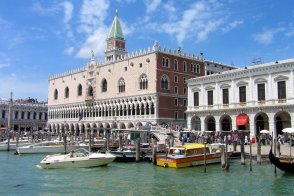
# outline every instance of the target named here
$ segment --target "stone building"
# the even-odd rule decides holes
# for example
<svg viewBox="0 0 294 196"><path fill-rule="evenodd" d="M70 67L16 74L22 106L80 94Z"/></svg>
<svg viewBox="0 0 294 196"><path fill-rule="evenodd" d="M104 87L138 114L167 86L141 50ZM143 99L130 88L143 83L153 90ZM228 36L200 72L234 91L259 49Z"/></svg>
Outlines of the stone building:
<svg viewBox="0 0 294 196"><path fill-rule="evenodd" d="M97 61L92 50L92 56L89 62L83 67L63 73L49 76L48 99L48 128L54 131L58 131L66 129L75 132L98 128L108 128L117 127L122 129L133 128L144 125L155 124L159 125L164 124L168 125L173 124L183 125L186 121L187 91L187 86L186 81L191 78L205 75L206 71L203 55L192 55L182 52L180 48L176 50L162 48L155 40L153 47L130 53L126 52L126 41L124 38L117 12L116 14L106 43L105 58L102 62ZM233 69L234 67L216 63L213 69L218 69L218 72Z"/></svg>
<svg viewBox="0 0 294 196"><path fill-rule="evenodd" d="M212 75L195 78L188 80L188 96L187 119L188 128L193 130L210 131L250 130L250 135L258 135L261 130L268 130L274 133L274 137L282 133L282 129L293 126L294 124L294 59L288 59L269 63L256 65Z"/></svg>
<svg viewBox="0 0 294 196"><path fill-rule="evenodd" d="M29 98L25 99L21 99L15 100L12 102L11 109L11 129L15 131L32 131L43 130L46 128L48 107L46 102L40 102L35 99ZM8 126L9 106L9 100L0 100L0 122L1 130L5 130Z"/></svg>

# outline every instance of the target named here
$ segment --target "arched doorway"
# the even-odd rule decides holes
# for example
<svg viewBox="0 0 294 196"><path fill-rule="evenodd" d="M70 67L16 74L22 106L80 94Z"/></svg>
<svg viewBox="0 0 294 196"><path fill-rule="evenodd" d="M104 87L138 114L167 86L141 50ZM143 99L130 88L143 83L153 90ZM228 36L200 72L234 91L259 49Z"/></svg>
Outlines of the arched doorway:
<svg viewBox="0 0 294 196"><path fill-rule="evenodd" d="M288 112L282 111L280 112L278 112L275 116L276 134L276 135L281 134L283 134L282 129L286 128L291 127L291 118Z"/></svg>
<svg viewBox="0 0 294 196"><path fill-rule="evenodd" d="M191 119L191 128L192 130L201 131L201 121L199 117L197 116L193 116Z"/></svg>
<svg viewBox="0 0 294 196"><path fill-rule="evenodd" d="M246 114L242 113L242 114L237 115L236 120L236 125L238 130L249 130L249 116Z"/></svg>
<svg viewBox="0 0 294 196"><path fill-rule="evenodd" d="M216 131L215 118L213 116L209 116L207 117L205 123L206 121L206 130L204 131Z"/></svg>
<svg viewBox="0 0 294 196"><path fill-rule="evenodd" d="M232 121L230 117L231 116L226 115L224 116L222 116L220 120L220 122L221 128L220 126L221 131L231 131L232 129Z"/></svg>
<svg viewBox="0 0 294 196"><path fill-rule="evenodd" d="M255 117L255 134L258 135L259 135L261 130L269 130L269 120L267 114L263 113L258 113Z"/></svg>

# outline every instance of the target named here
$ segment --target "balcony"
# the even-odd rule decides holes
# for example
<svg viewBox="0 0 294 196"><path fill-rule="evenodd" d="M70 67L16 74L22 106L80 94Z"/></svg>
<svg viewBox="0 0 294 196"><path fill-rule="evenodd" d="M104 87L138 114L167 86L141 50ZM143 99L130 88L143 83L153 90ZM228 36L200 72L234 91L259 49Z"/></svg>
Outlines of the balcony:
<svg viewBox="0 0 294 196"><path fill-rule="evenodd" d="M94 96L86 96L85 99L86 102L89 102L94 101Z"/></svg>
<svg viewBox="0 0 294 196"><path fill-rule="evenodd" d="M286 99L278 99L278 103L286 103Z"/></svg>

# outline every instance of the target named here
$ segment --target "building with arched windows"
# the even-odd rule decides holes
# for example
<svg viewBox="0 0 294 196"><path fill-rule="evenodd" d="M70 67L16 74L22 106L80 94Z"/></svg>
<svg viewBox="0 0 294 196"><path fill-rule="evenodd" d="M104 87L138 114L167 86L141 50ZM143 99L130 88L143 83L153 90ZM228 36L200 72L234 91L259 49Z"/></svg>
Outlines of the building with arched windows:
<svg viewBox="0 0 294 196"><path fill-rule="evenodd" d="M150 124L176 124L181 125L185 124L186 120L185 112L187 104L187 86L186 81L191 78L205 75L206 71L203 55L198 56L182 53L181 49L173 50L161 48L158 41L150 48L130 53L127 52L125 47L126 43L119 21L118 14L116 13L106 44L105 57L104 61L100 62L96 60L92 51L92 57L86 66L65 73L49 76L48 109L48 129L56 131L66 129L77 132L87 130L90 128L106 128L117 127L123 129ZM227 70L234 69L234 67L216 63L213 69L217 69L219 72Z"/></svg>
<svg viewBox="0 0 294 196"><path fill-rule="evenodd" d="M279 61L247 67L243 68L224 72L217 74L195 78L188 80L188 96L187 119L188 128L191 129L205 131L207 130L212 131L249 130L251 135L258 135L262 129L268 130L274 133L274 137L282 133L282 129L293 126L294 124L294 59Z"/></svg>
<svg viewBox="0 0 294 196"><path fill-rule="evenodd" d="M18 99L13 101L11 107L11 129L15 131L32 131L43 130L46 128L48 107L46 102L39 102L35 99L29 98L25 99ZM5 130L8 126L9 106L9 100L1 100L0 98L0 127Z"/></svg>

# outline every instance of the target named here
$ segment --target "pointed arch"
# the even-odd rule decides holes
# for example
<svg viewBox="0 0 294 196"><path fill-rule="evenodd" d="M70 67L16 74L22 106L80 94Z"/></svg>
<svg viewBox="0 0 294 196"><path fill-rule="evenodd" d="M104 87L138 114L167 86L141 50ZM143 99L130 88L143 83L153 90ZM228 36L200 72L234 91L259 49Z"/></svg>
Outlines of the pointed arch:
<svg viewBox="0 0 294 196"><path fill-rule="evenodd" d="M118 82L118 89L119 93L125 92L125 82L124 78L120 78Z"/></svg>
<svg viewBox="0 0 294 196"><path fill-rule="evenodd" d="M69 90L68 85L65 89L64 94L64 98L69 98Z"/></svg>
<svg viewBox="0 0 294 196"><path fill-rule="evenodd" d="M140 77L139 80L140 91L141 90L148 89L148 80L147 75L143 73Z"/></svg>
<svg viewBox="0 0 294 196"><path fill-rule="evenodd" d="M93 87L90 85L88 88L88 90L87 95L90 96L94 96Z"/></svg>
<svg viewBox="0 0 294 196"><path fill-rule="evenodd" d="M161 89L169 90L167 89L169 89L169 85L170 81L167 75L163 75L160 80L160 85Z"/></svg>
<svg viewBox="0 0 294 196"><path fill-rule="evenodd" d="M104 77L104 79L102 79L102 83L101 90L103 92L107 92L107 81Z"/></svg>
<svg viewBox="0 0 294 196"><path fill-rule="evenodd" d="M77 88L77 94L78 96L82 96L82 85L80 83Z"/></svg>
<svg viewBox="0 0 294 196"><path fill-rule="evenodd" d="M54 91L54 99L57 100L58 98L58 90L56 88Z"/></svg>

